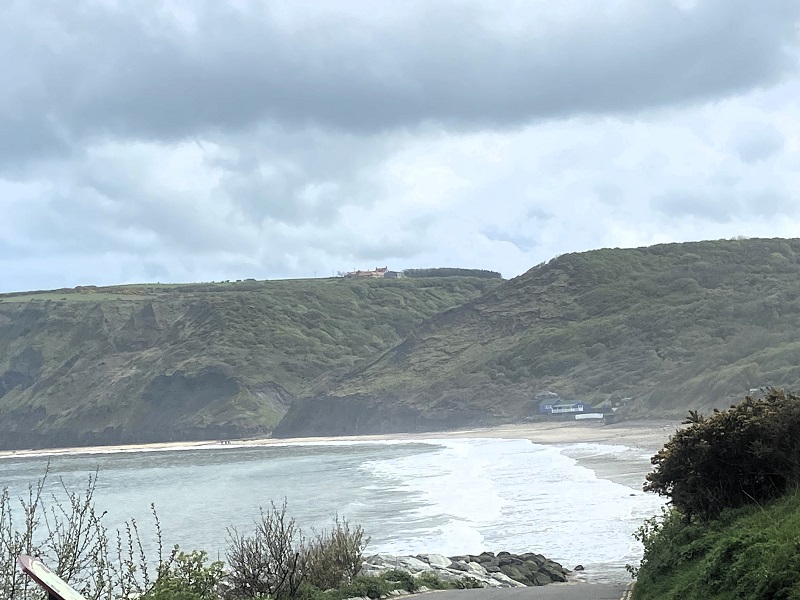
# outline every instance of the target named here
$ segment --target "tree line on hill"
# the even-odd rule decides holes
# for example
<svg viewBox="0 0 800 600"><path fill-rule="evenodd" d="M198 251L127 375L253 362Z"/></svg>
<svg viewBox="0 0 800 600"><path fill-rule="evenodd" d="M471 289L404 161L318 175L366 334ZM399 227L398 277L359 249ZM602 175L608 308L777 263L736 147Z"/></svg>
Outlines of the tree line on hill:
<svg viewBox="0 0 800 600"><path fill-rule="evenodd" d="M494 271L479 269L451 268L419 268L417 269L407 269L403 270L403 275L410 278L454 277L452 276L470 277L474 277L486 279L502 279L502 274Z"/></svg>

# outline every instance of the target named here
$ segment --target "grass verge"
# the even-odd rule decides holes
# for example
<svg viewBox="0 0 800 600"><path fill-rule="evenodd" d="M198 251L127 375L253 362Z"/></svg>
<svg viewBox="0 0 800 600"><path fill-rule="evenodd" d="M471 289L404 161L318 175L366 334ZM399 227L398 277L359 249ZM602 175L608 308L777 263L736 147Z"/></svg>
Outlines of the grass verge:
<svg viewBox="0 0 800 600"><path fill-rule="evenodd" d="M706 522L686 524L678 513L667 513L663 521L648 521L640 531L645 547L644 559L638 572L632 600L714 600L718 599L765 600L800 600L800 492L796 491L764 506L754 505L724 512L719 518Z"/></svg>

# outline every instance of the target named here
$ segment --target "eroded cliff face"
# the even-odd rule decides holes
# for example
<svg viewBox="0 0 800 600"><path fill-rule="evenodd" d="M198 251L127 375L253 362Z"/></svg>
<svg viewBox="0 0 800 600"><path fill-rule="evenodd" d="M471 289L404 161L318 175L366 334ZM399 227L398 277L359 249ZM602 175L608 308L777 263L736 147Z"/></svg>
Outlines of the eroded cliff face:
<svg viewBox="0 0 800 600"><path fill-rule="evenodd" d="M211 307L195 304L128 300L121 302L45 302L5 303L0 306L0 342L4 359L0 366L0 449L35 447L110 444L226 437L266 433L285 412L292 398L287 392L265 393L264 383L240 373L215 355L213 344L191 343L188 332L203 338L215 333L202 322ZM250 419L237 415L242 407L249 409Z"/></svg>
<svg viewBox="0 0 800 600"><path fill-rule="evenodd" d="M359 395L345 396L323 396L296 400L273 432L273 436L282 438L297 437L360 435L441 431L469 427L488 426L515 421L516 415L499 415L481 408L477 408L430 405L424 408L401 403L396 396L370 397Z"/></svg>

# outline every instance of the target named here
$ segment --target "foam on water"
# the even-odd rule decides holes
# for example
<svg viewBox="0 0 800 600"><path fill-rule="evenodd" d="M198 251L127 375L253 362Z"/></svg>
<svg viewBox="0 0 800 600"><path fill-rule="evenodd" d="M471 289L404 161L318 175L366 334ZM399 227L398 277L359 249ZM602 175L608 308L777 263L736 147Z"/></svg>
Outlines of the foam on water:
<svg viewBox="0 0 800 600"><path fill-rule="evenodd" d="M625 580L624 564L638 562L641 550L631 535L643 519L659 511L660 499L640 492L640 484L649 467L649 452L620 445L584 444L541 445L517 439L436 439L416 440L287 442L260 447L237 445L161 449L157 451L51 456L52 468L73 490L79 490L88 472L101 468L96 498L99 509L108 508L111 527L132 516L144 520L150 503L155 502L170 545L176 541L186 548L206 548L212 556L224 555L225 528L231 526L247 529L260 508L288 497L290 513L304 526L325 527L334 511L361 525L372 538L369 550L400 554L434 552L449 555L492 551L539 552L570 567L580 563L587 567L586 577L596 580ZM0 485L8 485L12 493L20 493L41 475L47 458L28 457L24 460L0 460Z"/></svg>
<svg viewBox="0 0 800 600"><path fill-rule="evenodd" d="M626 578L625 564L638 562L641 549L631 535L643 519L658 511L661 501L620 483L598 477L593 470L580 465L573 454L589 453L595 458L603 455L609 463L625 464L628 471L646 469L646 452L626 447L579 444L555 446L536 445L526 440L443 439L428 441L442 447L436 452L392 459L369 461L362 466L385 480L387 486L401 487L424 502L415 512L421 520L436 524L418 531L406 530L403 539L386 542L381 549L388 552L409 553L424 551L448 554L476 553L485 550L521 552L536 551L569 565L581 563L597 575L596 579L617 580Z"/></svg>

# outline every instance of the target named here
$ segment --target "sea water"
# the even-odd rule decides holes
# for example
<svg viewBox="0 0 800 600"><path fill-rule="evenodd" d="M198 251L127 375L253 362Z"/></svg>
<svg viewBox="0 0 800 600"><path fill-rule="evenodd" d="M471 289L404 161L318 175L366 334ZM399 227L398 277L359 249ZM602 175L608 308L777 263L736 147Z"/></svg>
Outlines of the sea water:
<svg viewBox="0 0 800 600"><path fill-rule="evenodd" d="M0 460L0 487L7 487L12 495L24 495L49 466L46 495L82 492L90 475L99 470L94 500L106 526L113 531L134 517L147 544L155 532L150 507L154 503L161 525L166 548L178 543L183 550L205 549L213 559L224 559L228 530L250 533L261 509L287 502L288 512L308 535L329 527L334 514L361 525L371 539L366 553L415 554L419 553L476 554L483 551L538 552L570 568L581 563L587 570L580 576L591 581L624 581L629 578L624 565L638 563L642 548L631 535L644 519L658 512L663 500L640 490L651 452L621 445L585 444L543 445L516 439L436 439L407 441L287 443L258 446L216 445L194 448L8 457Z"/></svg>

